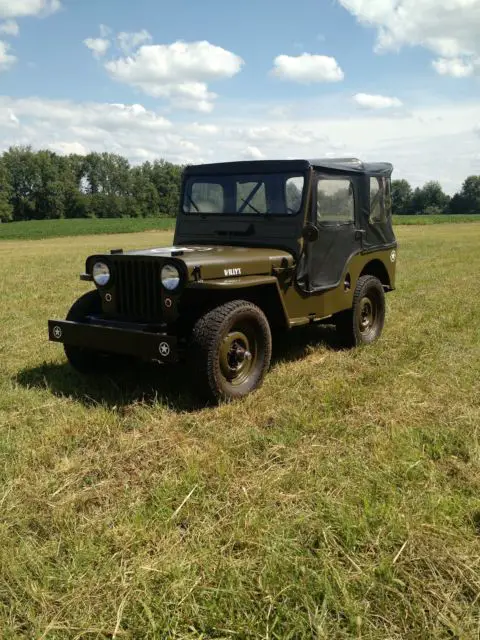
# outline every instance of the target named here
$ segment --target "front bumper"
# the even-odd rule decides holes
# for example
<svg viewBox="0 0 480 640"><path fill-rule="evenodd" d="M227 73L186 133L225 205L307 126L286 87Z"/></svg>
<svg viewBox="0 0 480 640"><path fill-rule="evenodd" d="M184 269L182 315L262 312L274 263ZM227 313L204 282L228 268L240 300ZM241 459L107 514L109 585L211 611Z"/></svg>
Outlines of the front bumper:
<svg viewBox="0 0 480 640"><path fill-rule="evenodd" d="M49 320L48 324L49 340L57 343L61 343L103 352L134 356L151 360L157 360L168 363L178 362L178 346L176 337L162 334L130 329L106 326L92 323L78 323L69 321Z"/></svg>

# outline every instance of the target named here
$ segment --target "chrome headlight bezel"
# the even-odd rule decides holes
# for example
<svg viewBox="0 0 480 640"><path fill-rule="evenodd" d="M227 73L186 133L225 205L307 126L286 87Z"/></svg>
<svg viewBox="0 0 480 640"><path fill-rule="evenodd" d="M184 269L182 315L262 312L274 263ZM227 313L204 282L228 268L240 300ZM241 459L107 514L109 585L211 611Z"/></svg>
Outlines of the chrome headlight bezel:
<svg viewBox="0 0 480 640"><path fill-rule="evenodd" d="M109 285L112 278L112 274L110 266L104 261L98 260L93 264L92 269L92 277L95 283L98 287L103 288Z"/></svg>
<svg viewBox="0 0 480 640"><path fill-rule="evenodd" d="M182 276L179 268L174 264L170 262L166 262L163 266L160 273L161 284L166 291L171 292L177 291L180 287L182 282Z"/></svg>

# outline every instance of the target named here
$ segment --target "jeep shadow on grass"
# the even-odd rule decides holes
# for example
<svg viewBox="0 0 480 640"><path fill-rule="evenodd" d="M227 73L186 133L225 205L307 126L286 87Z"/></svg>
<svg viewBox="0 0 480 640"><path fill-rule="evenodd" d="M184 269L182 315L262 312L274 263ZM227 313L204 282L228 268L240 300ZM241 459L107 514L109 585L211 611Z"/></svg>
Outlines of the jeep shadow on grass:
<svg viewBox="0 0 480 640"><path fill-rule="evenodd" d="M15 382L27 388L46 389L57 397L68 398L80 403L87 407L101 405L117 410L121 413L133 404L140 403L153 406L157 401L174 411L183 412L193 412L205 408L205 398L198 392L195 375L186 376L184 367L180 364L163 365L158 362L147 362L132 357L127 365L126 358L120 371L91 373L88 377L74 370L68 362L56 363L46 362L38 366L25 368L15 376ZM288 362L303 360L314 349L322 348L337 351L343 348L334 326L322 325L315 323L291 333L281 332L273 337L271 367Z"/></svg>
<svg viewBox="0 0 480 640"><path fill-rule="evenodd" d="M335 325L339 342L348 347L371 344L380 337L385 321L385 294L395 289L397 246L391 218L391 163L366 164L354 159L329 159L316 161L294 160L239 162L192 166L185 169L173 246L138 251L118 249L88 257L82 279L94 282L95 288L75 302L64 320L49 320L49 340L62 343L69 363L84 375L106 373L111 377L131 366L132 358L182 367L194 380L195 391L216 403L242 397L260 387L272 361L272 335L283 334L286 342L295 328L325 322Z"/></svg>

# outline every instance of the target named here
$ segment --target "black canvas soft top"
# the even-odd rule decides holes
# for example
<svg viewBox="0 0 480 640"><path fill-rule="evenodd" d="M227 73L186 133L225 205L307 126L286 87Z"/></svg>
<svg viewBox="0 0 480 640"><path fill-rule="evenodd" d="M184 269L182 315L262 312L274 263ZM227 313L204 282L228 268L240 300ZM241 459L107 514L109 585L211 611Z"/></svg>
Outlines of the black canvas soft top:
<svg viewBox="0 0 480 640"><path fill-rule="evenodd" d="M312 166L317 169L337 170L348 173L356 173L376 177L390 177L393 171L393 164L385 162L366 163L356 158L323 158L309 161Z"/></svg>
<svg viewBox="0 0 480 640"><path fill-rule="evenodd" d="M356 158L323 158L310 160L304 159L260 160L251 160L194 165L186 166L185 175L204 175L237 173L241 174L269 172L303 172L311 168L319 170L334 171L349 174L358 174L382 177L390 177L393 171L393 165L386 162L366 163Z"/></svg>
<svg viewBox="0 0 480 640"><path fill-rule="evenodd" d="M396 247L396 243L389 206L387 206L385 219L371 222L371 182L389 181L394 166L388 162L366 163L354 158L326 158L311 160L303 159L253 160L195 165L187 167L184 172L183 190L188 189L188 180L213 181L222 176L245 176L250 181L252 177L264 174L306 174L314 170L322 179L345 178L353 185L356 203L355 223L326 226L322 226L321 242L326 242L325 251L331 256L342 256L337 246L351 248L355 244L352 239L360 228L364 232L362 243L363 250L372 251ZM304 222L303 216L255 216L255 234L247 238L241 235L234 239L229 238L229 243L253 246L272 246L289 251L295 256L299 256L301 249L300 239ZM175 243L180 245L190 243L219 243L218 231L227 232L232 229L233 219L238 225L239 215L211 216L200 216L187 214L180 208ZM311 201L305 205L306 213L313 220L315 206L312 195ZM243 224L247 227L252 221L252 215L246 216Z"/></svg>

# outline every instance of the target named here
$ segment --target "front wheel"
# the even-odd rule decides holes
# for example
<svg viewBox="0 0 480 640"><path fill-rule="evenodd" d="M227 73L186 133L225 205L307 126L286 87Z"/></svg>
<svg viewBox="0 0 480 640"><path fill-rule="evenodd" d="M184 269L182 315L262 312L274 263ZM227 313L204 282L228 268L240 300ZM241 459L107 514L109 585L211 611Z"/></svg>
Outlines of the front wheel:
<svg viewBox="0 0 480 640"><path fill-rule="evenodd" d="M370 344L378 340L382 333L385 320L385 296L383 285L376 277L367 275L360 277L357 283L354 294L352 308L338 314L335 320L337 331L343 344L347 346L358 346Z"/></svg>
<svg viewBox="0 0 480 640"><path fill-rule="evenodd" d="M272 340L269 324L261 309L248 301L238 300L218 306L204 315L197 321L193 330L192 341L195 368L194 373L202 390L212 399L217 402L230 400L243 397L260 387L271 362Z"/></svg>

